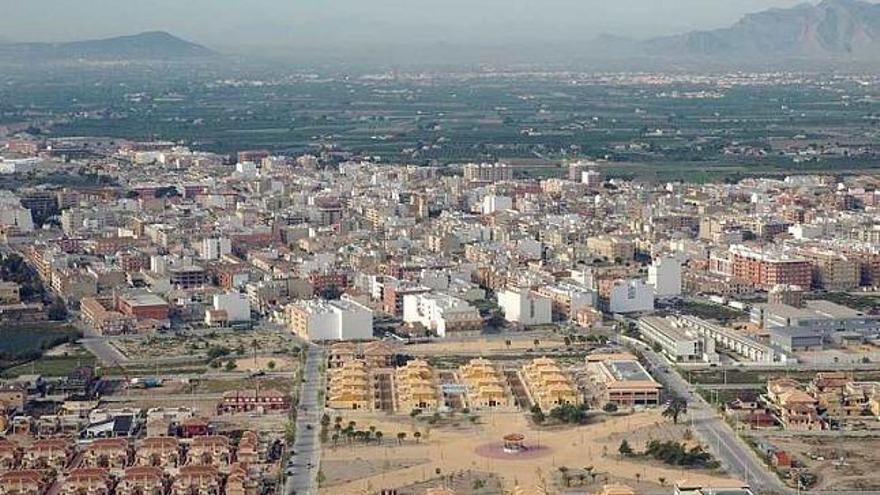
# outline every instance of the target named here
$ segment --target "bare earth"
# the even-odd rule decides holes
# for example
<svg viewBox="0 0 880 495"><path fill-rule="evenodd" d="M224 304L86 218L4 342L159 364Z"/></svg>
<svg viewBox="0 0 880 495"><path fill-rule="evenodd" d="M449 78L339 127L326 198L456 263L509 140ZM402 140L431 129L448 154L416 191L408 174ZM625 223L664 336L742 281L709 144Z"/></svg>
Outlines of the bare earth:
<svg viewBox="0 0 880 495"><path fill-rule="evenodd" d="M474 470L498 474L507 490L517 484L527 487L558 482L559 467L564 466L575 470L591 465L601 481L657 484L662 477L667 485L686 477L691 481L705 483L721 483L730 479L721 474L672 468L657 464L620 458L616 450L624 437L639 451L649 439L681 439L683 426L675 427L656 410L627 416L611 418L601 423L558 429L534 429L521 413L487 413L481 416L480 424L446 428L427 429L425 423L416 423L408 418L381 416L350 418L344 420L356 419L359 428L372 425L384 433L383 445L329 446L323 450L323 461L328 466L338 466L337 461L355 461L359 459L386 459L390 462L397 460L428 459L427 463L383 473L357 471L361 478L356 480L353 472L346 477L352 481L322 487L321 494L357 494L367 488L374 489L403 487L434 478L437 468L446 473ZM539 445L548 450L543 456L518 458L514 455L501 459L479 455L476 449L486 444L500 441L506 433L522 432L526 437L525 444ZM396 434L401 431L408 433L404 445L398 445ZM416 443L411 435L417 430L423 434L421 441Z"/></svg>

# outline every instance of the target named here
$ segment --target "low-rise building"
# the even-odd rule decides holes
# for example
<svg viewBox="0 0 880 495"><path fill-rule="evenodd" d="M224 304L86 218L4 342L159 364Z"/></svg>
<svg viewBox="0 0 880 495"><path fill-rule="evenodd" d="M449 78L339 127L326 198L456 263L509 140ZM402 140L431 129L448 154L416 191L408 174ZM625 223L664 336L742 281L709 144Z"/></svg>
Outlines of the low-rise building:
<svg viewBox="0 0 880 495"><path fill-rule="evenodd" d="M355 340L369 340L373 338L373 312L365 306L352 300L343 299L330 301L320 300L313 300L303 301L287 306L287 313L292 331L299 336L310 341Z"/></svg>
<svg viewBox="0 0 880 495"><path fill-rule="evenodd" d="M458 333L476 333L482 329L483 321L477 309L464 300L448 295L437 293L425 293L404 296L404 306L403 319L406 323L419 325L441 337Z"/></svg>
<svg viewBox="0 0 880 495"><path fill-rule="evenodd" d="M369 371L365 362L361 360L348 360L341 366L331 370L327 398L327 406L334 409L351 410L369 410L373 408L373 388L371 384Z"/></svg>
<svg viewBox="0 0 880 495"><path fill-rule="evenodd" d="M662 387L644 368L634 356L627 353L619 354L596 354L588 355L586 359L587 367L594 385L595 399L601 407L610 403L620 407L655 406L660 404Z"/></svg>
<svg viewBox="0 0 880 495"><path fill-rule="evenodd" d="M217 406L217 410L218 414L240 413L244 412L257 411L267 412L270 411L285 411L290 409L290 399L288 395L275 389L237 389L224 392L222 400Z"/></svg>
<svg viewBox="0 0 880 495"><path fill-rule="evenodd" d="M394 384L398 411L407 412L414 410L428 411L435 410L441 405L438 393L437 377L434 371L426 361L419 359L415 359L396 369L394 376Z"/></svg>
<svg viewBox="0 0 880 495"><path fill-rule="evenodd" d="M506 380L502 372L491 361L481 358L477 358L460 367L458 373L462 383L467 387L466 394L467 404L471 409L506 407L512 406L511 395L507 392Z"/></svg>
<svg viewBox="0 0 880 495"><path fill-rule="evenodd" d="M554 359L543 357L535 359L523 366L521 374L527 387L533 403L539 406L543 411L550 411L558 406L567 405L576 405L582 403L582 398L569 376L565 373Z"/></svg>

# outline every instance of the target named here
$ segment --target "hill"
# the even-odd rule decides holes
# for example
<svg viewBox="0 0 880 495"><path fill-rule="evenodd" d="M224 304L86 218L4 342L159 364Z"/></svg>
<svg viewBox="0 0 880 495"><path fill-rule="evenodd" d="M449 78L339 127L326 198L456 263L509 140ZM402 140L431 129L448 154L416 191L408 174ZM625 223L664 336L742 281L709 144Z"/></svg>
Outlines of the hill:
<svg viewBox="0 0 880 495"><path fill-rule="evenodd" d="M859 0L825 0L818 4L803 4L787 9L772 9L748 15L729 28L705 31L696 31L680 35L653 39L644 43L646 49L654 53L667 55L699 57L729 57L735 59L754 58L764 60L793 59L880 60L880 5Z"/></svg>
<svg viewBox="0 0 880 495"><path fill-rule="evenodd" d="M155 31L126 36L95 40L90 40L61 43L13 43L0 46L0 58L10 61L50 62L83 60L90 61L176 61L216 57L217 53L201 45L184 40L165 32Z"/></svg>

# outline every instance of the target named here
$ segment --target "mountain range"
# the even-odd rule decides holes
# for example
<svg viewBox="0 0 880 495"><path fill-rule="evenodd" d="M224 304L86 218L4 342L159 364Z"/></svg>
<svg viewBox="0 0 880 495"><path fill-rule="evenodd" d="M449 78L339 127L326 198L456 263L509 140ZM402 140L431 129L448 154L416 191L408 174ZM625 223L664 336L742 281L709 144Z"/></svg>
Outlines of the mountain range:
<svg viewBox="0 0 880 495"><path fill-rule="evenodd" d="M15 61L40 61L44 62L77 61L178 61L197 59L204 59L216 57L217 53L201 45L184 40L162 31L153 31L132 35L94 40L77 41L60 43L0 43L0 60Z"/></svg>
<svg viewBox="0 0 880 495"><path fill-rule="evenodd" d="M763 60L812 59L880 60L880 5L859 0L825 0L817 4L804 3L788 9L772 9L745 16L731 27L706 31L695 31L679 35L652 39L638 44L639 48L655 54L670 56L754 58Z"/></svg>
<svg viewBox="0 0 880 495"><path fill-rule="evenodd" d="M581 59L611 62L689 62L723 64L756 63L783 64L787 62L833 63L868 62L872 65L880 61L880 4L859 0L824 0L817 4L806 3L785 9L772 9L746 15L730 27L712 30L694 31L678 35L642 40L629 39L613 34L602 35L590 41L588 50L580 50L576 41L565 45L532 46L529 51L508 47L498 47L503 52L520 54L531 62L557 60L576 49ZM88 62L92 61L167 62L219 59L220 54L204 46L184 40L161 30L111 38L61 43L16 43L0 41L0 62L10 62L16 64ZM358 47L341 46L334 49L325 49L329 58L345 52L358 53ZM293 55L311 52L291 47L284 49ZM462 59L461 47L456 47L450 58ZM415 57L429 56L431 49L421 54L418 47L413 47ZM386 58L379 49L377 61ZM479 50L473 48L469 50L478 57Z"/></svg>

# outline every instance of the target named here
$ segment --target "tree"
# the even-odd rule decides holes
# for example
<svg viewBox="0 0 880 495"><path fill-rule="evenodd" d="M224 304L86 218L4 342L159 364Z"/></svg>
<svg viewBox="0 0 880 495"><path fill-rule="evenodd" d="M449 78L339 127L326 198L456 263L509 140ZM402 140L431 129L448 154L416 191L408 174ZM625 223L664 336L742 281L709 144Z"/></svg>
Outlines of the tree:
<svg viewBox="0 0 880 495"><path fill-rule="evenodd" d="M538 424L542 424L546 419L545 415L540 407L536 403L531 409L531 416L534 423Z"/></svg>
<svg viewBox="0 0 880 495"><path fill-rule="evenodd" d="M637 483L640 483L641 473L636 472L635 475Z"/></svg>
<svg viewBox="0 0 880 495"><path fill-rule="evenodd" d="M48 309L47 312L48 319L52 321L63 321L67 318L68 312L66 307L62 299L58 297L56 297Z"/></svg>
<svg viewBox="0 0 880 495"><path fill-rule="evenodd" d="M618 407L615 403L611 402L607 402L603 407L603 410L608 413L613 413L618 411Z"/></svg>
<svg viewBox="0 0 880 495"><path fill-rule="evenodd" d="M398 432L397 435L398 444L402 444L405 439L407 435L405 432Z"/></svg>
<svg viewBox="0 0 880 495"><path fill-rule="evenodd" d="M422 436L422 433L419 431L417 431L413 433L413 437L415 438L418 444Z"/></svg>
<svg viewBox="0 0 880 495"><path fill-rule="evenodd" d="M384 435L382 431L376 431L375 433L375 437L378 444L381 444Z"/></svg>
<svg viewBox="0 0 880 495"><path fill-rule="evenodd" d="M540 340L536 338L536 339L533 340L533 343L534 347L538 347L540 344Z"/></svg>
<svg viewBox="0 0 880 495"><path fill-rule="evenodd" d="M658 482L659 482L661 486L665 486L666 480L666 478L662 476L660 477L658 477Z"/></svg>
<svg viewBox="0 0 880 495"><path fill-rule="evenodd" d="M267 364L267 368L271 371L273 371L276 367L277 365L275 361L274 360L270 360Z"/></svg>
<svg viewBox="0 0 880 495"><path fill-rule="evenodd" d="M619 446L618 451L623 457L628 457L634 454L634 452L630 445L626 439L621 441Z"/></svg>
<svg viewBox="0 0 880 495"><path fill-rule="evenodd" d="M231 371L236 370L237 366L234 360L229 360L223 368L227 371Z"/></svg>
<svg viewBox="0 0 880 495"><path fill-rule="evenodd" d="M340 437L341 436L337 433L334 433L331 438L333 442L334 446L334 447L338 445L338 441Z"/></svg>
<svg viewBox="0 0 880 495"><path fill-rule="evenodd" d="M564 344L567 348L568 347L572 345L572 341L571 337L567 336L565 336L564 339Z"/></svg>
<svg viewBox="0 0 880 495"><path fill-rule="evenodd" d="M684 399L676 398L671 400L665 409L662 414L664 417L668 417L672 418L673 422L677 425L680 415L687 412L687 403Z"/></svg>

